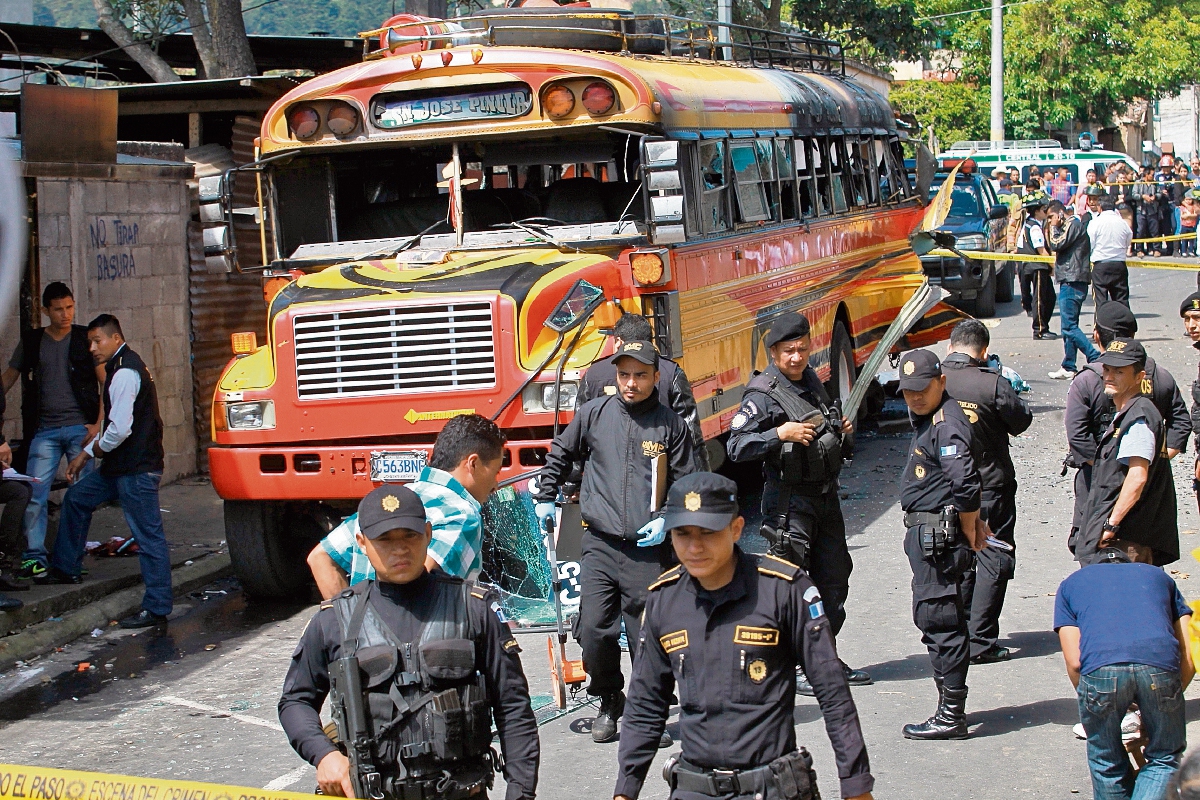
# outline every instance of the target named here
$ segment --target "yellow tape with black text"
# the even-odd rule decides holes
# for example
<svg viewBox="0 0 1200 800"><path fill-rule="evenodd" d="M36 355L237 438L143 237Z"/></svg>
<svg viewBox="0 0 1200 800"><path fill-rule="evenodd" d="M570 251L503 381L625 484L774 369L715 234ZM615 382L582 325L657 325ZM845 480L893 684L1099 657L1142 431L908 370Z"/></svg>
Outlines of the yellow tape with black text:
<svg viewBox="0 0 1200 800"><path fill-rule="evenodd" d="M1024 262L1032 262L1054 264L1054 256L1046 256L1035 254L1001 253L984 251L963 251L969 259L980 260ZM1185 263L1146 259L1137 259L1131 258L1126 260L1127 266L1132 267L1188 271L1200 271L1200 262L1192 263ZM957 257L957 253L940 248L928 252L927 256Z"/></svg>
<svg viewBox="0 0 1200 800"><path fill-rule="evenodd" d="M317 795L191 781L156 779L101 773L7 764L0 764L0 798L12 798L16 800L313 800Z"/></svg>

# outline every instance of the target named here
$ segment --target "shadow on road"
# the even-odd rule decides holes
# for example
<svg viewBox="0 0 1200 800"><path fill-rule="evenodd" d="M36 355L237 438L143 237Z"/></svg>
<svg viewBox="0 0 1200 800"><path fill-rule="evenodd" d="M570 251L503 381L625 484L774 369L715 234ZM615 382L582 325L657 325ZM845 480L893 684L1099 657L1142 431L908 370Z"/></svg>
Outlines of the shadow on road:
<svg viewBox="0 0 1200 800"><path fill-rule="evenodd" d="M1008 706L977 712L968 712L968 722L971 726L971 736L975 738L1004 735L1025 729L1050 724L1064 726L1068 729L1079 721L1077 700L1071 696L1049 700L1044 700L1018 706ZM1064 735L1071 735L1068 730Z"/></svg>

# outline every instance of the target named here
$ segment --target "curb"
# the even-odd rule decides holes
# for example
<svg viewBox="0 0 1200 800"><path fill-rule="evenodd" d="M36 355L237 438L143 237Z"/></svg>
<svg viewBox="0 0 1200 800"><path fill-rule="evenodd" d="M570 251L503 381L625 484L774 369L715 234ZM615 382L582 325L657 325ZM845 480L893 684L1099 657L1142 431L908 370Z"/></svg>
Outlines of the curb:
<svg viewBox="0 0 1200 800"><path fill-rule="evenodd" d="M0 669L7 669L16 663L68 643L96 628L107 628L110 621L129 615L140 607L144 587L140 584L117 592L64 615L61 621L44 621L16 634L0 639ZM230 558L227 553L208 555L195 561L192 565L180 567L172 571L172 587L175 594L184 593L232 573Z"/></svg>

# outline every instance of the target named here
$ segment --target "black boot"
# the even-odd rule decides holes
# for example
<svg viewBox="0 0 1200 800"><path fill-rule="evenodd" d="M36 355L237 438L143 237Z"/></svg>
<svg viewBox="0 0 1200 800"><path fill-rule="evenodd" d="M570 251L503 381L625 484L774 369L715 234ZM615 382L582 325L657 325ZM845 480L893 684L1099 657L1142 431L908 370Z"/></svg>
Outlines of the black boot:
<svg viewBox="0 0 1200 800"><path fill-rule="evenodd" d="M625 702L625 696L622 691L602 696L599 713L593 720L591 733L594 743L605 743L614 741L617 737L617 721L623 713Z"/></svg>
<svg viewBox="0 0 1200 800"><path fill-rule="evenodd" d="M923 723L906 725L903 729L903 736L908 739L933 740L967 739L968 735L965 710L967 688L951 689L943 687L939 681L939 705L934 715Z"/></svg>

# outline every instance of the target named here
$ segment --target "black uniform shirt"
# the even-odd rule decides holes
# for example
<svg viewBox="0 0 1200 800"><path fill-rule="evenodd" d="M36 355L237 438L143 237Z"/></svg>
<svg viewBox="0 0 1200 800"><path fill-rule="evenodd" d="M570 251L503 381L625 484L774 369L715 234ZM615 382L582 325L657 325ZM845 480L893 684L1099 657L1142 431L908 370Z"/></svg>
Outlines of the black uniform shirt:
<svg viewBox="0 0 1200 800"><path fill-rule="evenodd" d="M764 475L771 479L778 478L778 460L782 445L776 429L790 420L786 411L767 393L755 388L748 388L743 396L742 404L732 420L728 446L729 458L736 462L765 460ZM773 363L762 375L776 378L782 391L793 390L815 408L830 404L830 399L812 366L806 367L799 381L790 381Z"/></svg>
<svg viewBox="0 0 1200 800"><path fill-rule="evenodd" d="M1010 454L1009 435L1019 435L1029 428L1032 421L1032 413L1011 384L994 370L963 353L952 353L942 361L942 368L947 380L946 390L959 404L971 426L978 456L977 465L984 488L994 491L1010 490L1016 488L1016 473Z"/></svg>
<svg viewBox="0 0 1200 800"><path fill-rule="evenodd" d="M1079 371L1069 387L1064 419L1070 451L1077 463L1094 462L1097 456L1100 439L1116 414L1116 409L1112 400L1105 392L1099 363L1092 363ZM1185 449L1192 426L1196 424L1194 415L1190 419L1186 404L1171 373L1148 357L1142 393L1151 399L1166 425L1166 447L1180 451Z"/></svg>
<svg viewBox="0 0 1200 800"><path fill-rule="evenodd" d="M959 405L944 393L941 402L935 412L925 416L909 415L915 429L901 486L901 505L905 512L939 513L948 505L960 512L979 511L981 504L981 480L975 464L971 426Z"/></svg>
<svg viewBox="0 0 1200 800"><path fill-rule="evenodd" d="M763 766L797 748L794 725L795 665L802 664L818 698L838 767L842 797L870 792L874 784L856 710L818 591L803 571L787 561L735 551L737 565L730 585L708 593L679 566L665 573L650 589L620 737L618 775L614 794L637 798L657 749L675 690L680 700L679 727L683 759L705 769L748 769Z"/></svg>
<svg viewBox="0 0 1200 800"><path fill-rule="evenodd" d="M531 708L528 687L519 656L520 649L510 630L489 607L494 598L472 589L469 607L470 629L483 632L476 637L476 667L485 677L505 762L508 800L527 800L535 796L540 750L536 721ZM322 730L320 710L330 690L328 665L341 657L342 629L331 603L325 603L307 626L292 658L278 706L279 718L295 751L314 766L336 748ZM460 584L460 580L439 571L424 574L409 584L377 583L371 601L374 611L401 641L416 641L432 606L437 582Z"/></svg>

